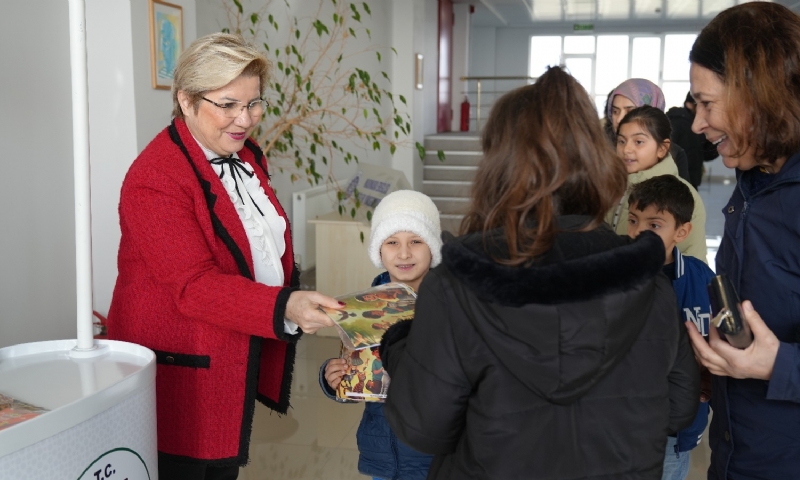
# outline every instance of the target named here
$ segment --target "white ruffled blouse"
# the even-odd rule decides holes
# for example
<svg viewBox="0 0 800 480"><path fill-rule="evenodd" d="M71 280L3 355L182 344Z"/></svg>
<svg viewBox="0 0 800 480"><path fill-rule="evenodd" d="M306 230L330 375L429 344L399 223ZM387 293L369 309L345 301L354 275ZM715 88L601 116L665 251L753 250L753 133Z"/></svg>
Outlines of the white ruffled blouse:
<svg viewBox="0 0 800 480"><path fill-rule="evenodd" d="M281 259L286 249L284 236L287 225L285 219L280 216L266 194L250 163L236 162L251 174L243 174L238 167L234 168L227 164L210 163L222 183L240 218L248 239L253 260L255 281L270 286L282 286L284 282L284 275ZM285 318L285 333L295 334L299 326ZM206 157L210 161L221 157L198 142ZM238 154L234 153L232 157L239 160Z"/></svg>

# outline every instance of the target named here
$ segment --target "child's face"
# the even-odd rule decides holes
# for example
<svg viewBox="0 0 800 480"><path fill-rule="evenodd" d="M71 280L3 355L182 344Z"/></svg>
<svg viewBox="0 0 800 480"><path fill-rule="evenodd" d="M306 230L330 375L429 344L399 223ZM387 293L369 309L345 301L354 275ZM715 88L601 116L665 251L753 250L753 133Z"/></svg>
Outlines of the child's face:
<svg viewBox="0 0 800 480"><path fill-rule="evenodd" d="M659 145L649 132L645 129L636 121L632 121L621 125L617 138L617 154L623 159L626 169L629 174L649 169L656 165L660 160L666 156L669 148L669 142L667 141Z"/></svg>
<svg viewBox="0 0 800 480"><path fill-rule="evenodd" d="M381 259L389 274L391 281L404 283L417 290L422 279L429 270L432 258L431 251L421 237L411 232L396 232L385 240L380 248Z"/></svg>
<svg viewBox="0 0 800 480"><path fill-rule="evenodd" d="M635 238L642 232L646 230L654 231L663 241L666 249L666 258L665 265L674 262L673 253L674 247L688 236L691 230L691 221L676 227L676 222L672 214L666 211L658 211L653 204L640 211L636 205L629 206L628 227L628 236Z"/></svg>

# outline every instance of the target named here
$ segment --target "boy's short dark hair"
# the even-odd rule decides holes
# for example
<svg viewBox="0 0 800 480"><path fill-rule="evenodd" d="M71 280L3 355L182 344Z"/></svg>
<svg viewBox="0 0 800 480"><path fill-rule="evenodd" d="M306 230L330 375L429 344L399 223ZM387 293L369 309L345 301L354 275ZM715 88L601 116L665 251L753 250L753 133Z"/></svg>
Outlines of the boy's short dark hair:
<svg viewBox="0 0 800 480"><path fill-rule="evenodd" d="M652 205L660 212L666 211L674 217L677 226L690 222L694 209L694 200L690 187L683 183L675 175L661 175L644 181L633 186L628 199L629 208L634 207L638 210L643 210Z"/></svg>

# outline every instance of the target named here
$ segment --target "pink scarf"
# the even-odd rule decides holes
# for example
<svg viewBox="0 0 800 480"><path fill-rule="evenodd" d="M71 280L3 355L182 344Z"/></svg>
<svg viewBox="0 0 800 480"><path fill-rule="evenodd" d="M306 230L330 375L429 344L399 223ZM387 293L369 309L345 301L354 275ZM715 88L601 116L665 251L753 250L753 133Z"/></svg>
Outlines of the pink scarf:
<svg viewBox="0 0 800 480"><path fill-rule="evenodd" d="M637 78L627 80L618 86L612 93L608 101L608 105L606 115L610 119L612 115L612 108L613 100L616 95L621 95L629 99L638 107L649 105L658 108L663 111L665 110L665 100L662 90L656 85L649 80Z"/></svg>

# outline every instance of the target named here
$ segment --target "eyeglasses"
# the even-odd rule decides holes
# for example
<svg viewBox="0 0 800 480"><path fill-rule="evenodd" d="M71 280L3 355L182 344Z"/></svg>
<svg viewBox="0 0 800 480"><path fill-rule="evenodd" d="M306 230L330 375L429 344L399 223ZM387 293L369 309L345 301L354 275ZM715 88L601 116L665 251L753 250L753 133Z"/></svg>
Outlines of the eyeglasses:
<svg viewBox="0 0 800 480"><path fill-rule="evenodd" d="M240 116L245 109L247 109L250 116L253 117L260 117L264 112L265 108L269 106L268 102L263 99L259 99L252 101L248 104L244 104L240 101L230 102L219 104L205 97L200 97L204 100L219 108L224 116L228 118L235 118Z"/></svg>

